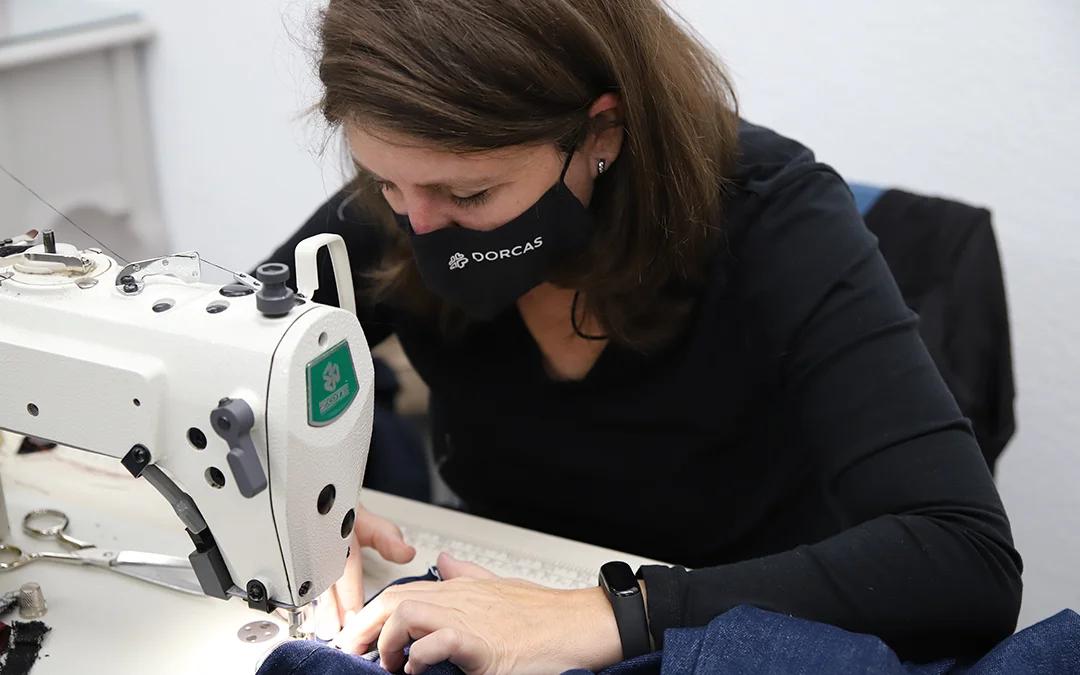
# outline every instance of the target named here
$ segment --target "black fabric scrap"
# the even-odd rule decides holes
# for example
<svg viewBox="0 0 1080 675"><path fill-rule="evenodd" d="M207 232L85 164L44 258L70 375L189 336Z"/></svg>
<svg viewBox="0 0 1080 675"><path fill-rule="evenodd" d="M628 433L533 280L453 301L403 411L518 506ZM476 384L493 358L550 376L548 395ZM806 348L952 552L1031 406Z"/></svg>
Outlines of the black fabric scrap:
<svg viewBox="0 0 1080 675"><path fill-rule="evenodd" d="M5 660L0 666L0 675L27 675L36 661L46 635L52 629L40 621L21 622L17 621L12 623L12 635L10 641L10 647Z"/></svg>
<svg viewBox="0 0 1080 675"><path fill-rule="evenodd" d="M31 248L34 244L33 242L14 244L8 239L4 244L0 245L0 258L23 253Z"/></svg>

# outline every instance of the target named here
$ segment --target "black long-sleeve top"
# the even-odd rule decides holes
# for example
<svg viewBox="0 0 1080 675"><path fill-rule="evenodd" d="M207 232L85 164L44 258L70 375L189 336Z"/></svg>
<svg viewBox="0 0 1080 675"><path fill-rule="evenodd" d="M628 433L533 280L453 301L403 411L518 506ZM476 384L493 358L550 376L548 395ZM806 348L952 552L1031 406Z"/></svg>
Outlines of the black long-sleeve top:
<svg viewBox="0 0 1080 675"><path fill-rule="evenodd" d="M553 381L546 375L540 352L515 307L471 329L464 339L448 340L430 322L385 305L361 304L361 322L372 344L395 332L416 369L430 387L434 447L441 476L475 514L680 565L643 567L651 631L659 645L668 627L700 625L742 603L878 635L907 659L966 654L987 648L1014 630L1021 596L1021 559L1013 547L1007 518L972 432L919 339L916 324L841 178L806 148L765 128L743 123L740 134L741 160L725 198L724 223L731 245L716 261L683 336L648 356L609 343L584 381ZM293 264L292 250L301 239L324 230L344 236L358 274L378 263L386 235L338 194L321 207L300 231L273 254L272 260ZM315 300L336 303L331 277L326 277ZM358 275L359 298L368 289Z"/></svg>

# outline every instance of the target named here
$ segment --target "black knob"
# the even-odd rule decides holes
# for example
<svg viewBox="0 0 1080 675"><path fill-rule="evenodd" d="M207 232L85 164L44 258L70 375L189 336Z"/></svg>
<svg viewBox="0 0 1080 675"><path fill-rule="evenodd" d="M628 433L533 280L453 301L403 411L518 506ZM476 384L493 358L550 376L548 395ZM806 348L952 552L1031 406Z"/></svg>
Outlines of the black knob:
<svg viewBox="0 0 1080 675"><path fill-rule="evenodd" d="M248 585L247 590L250 599L257 602L262 600L265 596L265 588L259 581L251 581Z"/></svg>
<svg viewBox="0 0 1080 675"><path fill-rule="evenodd" d="M263 285L256 296L256 304L259 311L269 317L275 317L287 315L296 304L294 291L285 285L290 278L290 271L287 265L276 263L267 263L258 267L256 271L256 277Z"/></svg>

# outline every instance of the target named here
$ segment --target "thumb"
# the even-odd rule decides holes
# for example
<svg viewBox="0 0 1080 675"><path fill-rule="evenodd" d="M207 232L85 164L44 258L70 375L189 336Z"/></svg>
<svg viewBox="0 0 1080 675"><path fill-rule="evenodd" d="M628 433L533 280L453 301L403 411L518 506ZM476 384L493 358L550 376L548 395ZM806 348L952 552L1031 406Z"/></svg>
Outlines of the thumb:
<svg viewBox="0 0 1080 675"><path fill-rule="evenodd" d="M441 577L445 580L461 577L480 579L485 579L496 578L497 575L483 567L474 563L460 560L453 557L447 553L443 552L439 554L437 561L437 567Z"/></svg>

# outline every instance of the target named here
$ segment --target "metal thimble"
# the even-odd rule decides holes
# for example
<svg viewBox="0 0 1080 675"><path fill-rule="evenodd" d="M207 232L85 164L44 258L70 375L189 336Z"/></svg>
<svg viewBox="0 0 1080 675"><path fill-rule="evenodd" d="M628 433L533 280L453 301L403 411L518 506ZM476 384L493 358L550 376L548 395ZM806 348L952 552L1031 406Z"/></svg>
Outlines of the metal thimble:
<svg viewBox="0 0 1080 675"><path fill-rule="evenodd" d="M21 619L36 619L45 615L47 611L47 605L43 594L40 585L34 582L30 582L23 585L20 589L18 601Z"/></svg>

